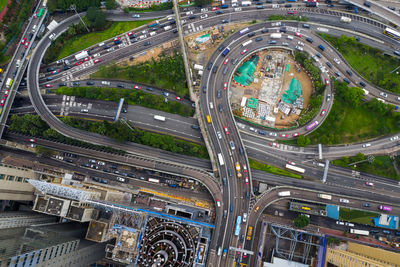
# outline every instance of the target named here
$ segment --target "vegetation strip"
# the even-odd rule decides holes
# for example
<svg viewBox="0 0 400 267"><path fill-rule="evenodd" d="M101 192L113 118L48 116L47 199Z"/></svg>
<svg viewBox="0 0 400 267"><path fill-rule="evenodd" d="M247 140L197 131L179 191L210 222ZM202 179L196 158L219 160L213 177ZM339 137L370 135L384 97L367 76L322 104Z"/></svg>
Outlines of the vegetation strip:
<svg viewBox="0 0 400 267"><path fill-rule="evenodd" d="M250 168L259 170L263 171L267 173L270 173L278 175L285 176L298 179L302 179L302 176L297 174L292 173L286 170L282 169L272 166L256 161L252 159L249 159Z"/></svg>

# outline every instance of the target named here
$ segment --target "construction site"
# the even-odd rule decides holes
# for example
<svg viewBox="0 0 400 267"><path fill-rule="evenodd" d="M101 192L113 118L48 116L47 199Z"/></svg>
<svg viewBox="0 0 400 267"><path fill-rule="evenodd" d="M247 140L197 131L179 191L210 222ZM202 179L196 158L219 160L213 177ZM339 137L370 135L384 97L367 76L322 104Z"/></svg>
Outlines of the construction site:
<svg viewBox="0 0 400 267"><path fill-rule="evenodd" d="M254 123L273 128L286 128L294 125L303 109L307 107L313 88L311 79L298 63L295 62L291 50L275 48L276 49L267 49L253 53L240 63L233 75L229 92L233 113L243 119Z"/></svg>

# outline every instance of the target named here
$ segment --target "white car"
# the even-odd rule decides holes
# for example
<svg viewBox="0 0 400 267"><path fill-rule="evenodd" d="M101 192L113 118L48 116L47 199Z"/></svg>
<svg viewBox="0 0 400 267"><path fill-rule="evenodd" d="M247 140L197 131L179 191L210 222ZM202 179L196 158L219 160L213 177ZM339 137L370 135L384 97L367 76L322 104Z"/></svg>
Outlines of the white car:
<svg viewBox="0 0 400 267"><path fill-rule="evenodd" d="M117 177L117 179L116 177L117 181L121 182L125 182L127 180L125 178L121 177Z"/></svg>
<svg viewBox="0 0 400 267"><path fill-rule="evenodd" d="M218 139L222 139L222 135L220 131L217 131L217 133Z"/></svg>
<svg viewBox="0 0 400 267"><path fill-rule="evenodd" d="M201 12L207 12L208 10L208 8L203 8L202 7Z"/></svg>
<svg viewBox="0 0 400 267"><path fill-rule="evenodd" d="M381 96L385 97L385 99L388 95L384 92L381 92L380 95Z"/></svg>
<svg viewBox="0 0 400 267"><path fill-rule="evenodd" d="M110 82L108 81L102 81L101 83L104 85L110 85Z"/></svg>
<svg viewBox="0 0 400 267"><path fill-rule="evenodd" d="M199 17L202 19L207 18L209 16L206 14L204 14Z"/></svg>
<svg viewBox="0 0 400 267"><path fill-rule="evenodd" d="M334 58L334 61L338 64L340 64L340 60L336 58Z"/></svg>
<svg viewBox="0 0 400 267"><path fill-rule="evenodd" d="M186 20L184 19L182 19L181 22L182 25L186 23Z"/></svg>
<svg viewBox="0 0 400 267"><path fill-rule="evenodd" d="M303 46L304 46L304 43L299 41L298 40L298 45Z"/></svg>
<svg viewBox="0 0 400 267"><path fill-rule="evenodd" d="M336 221L336 224L339 225L345 225L344 222L338 221Z"/></svg>
<svg viewBox="0 0 400 267"><path fill-rule="evenodd" d="M349 203L349 200L347 199L340 198L340 202L343 203Z"/></svg>
<svg viewBox="0 0 400 267"><path fill-rule="evenodd" d="M246 222L247 220L247 213L243 213L243 222Z"/></svg>
<svg viewBox="0 0 400 267"><path fill-rule="evenodd" d="M49 37L49 39L53 40L55 38L56 34L54 33L52 33Z"/></svg>
<svg viewBox="0 0 400 267"><path fill-rule="evenodd" d="M399 139L399 136L393 136L395 137L391 137L390 140L390 141L394 141Z"/></svg>
<svg viewBox="0 0 400 267"><path fill-rule="evenodd" d="M300 51L303 51L303 48L300 46L296 46L295 48Z"/></svg>
<svg viewBox="0 0 400 267"><path fill-rule="evenodd" d="M105 166L105 162L99 161L98 160L98 165Z"/></svg>

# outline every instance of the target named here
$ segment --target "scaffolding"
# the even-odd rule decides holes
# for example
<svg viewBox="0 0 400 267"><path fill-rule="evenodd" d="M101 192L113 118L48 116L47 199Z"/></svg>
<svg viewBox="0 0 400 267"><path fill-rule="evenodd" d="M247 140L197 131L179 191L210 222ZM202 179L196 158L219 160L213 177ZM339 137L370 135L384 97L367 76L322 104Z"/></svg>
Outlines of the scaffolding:
<svg viewBox="0 0 400 267"><path fill-rule="evenodd" d="M37 180L29 179L28 182L39 191L43 194L48 194L57 196L69 199L80 201L86 201L92 198L93 192L90 192L82 189L78 189L70 187L68 187L64 185L59 185L46 182Z"/></svg>

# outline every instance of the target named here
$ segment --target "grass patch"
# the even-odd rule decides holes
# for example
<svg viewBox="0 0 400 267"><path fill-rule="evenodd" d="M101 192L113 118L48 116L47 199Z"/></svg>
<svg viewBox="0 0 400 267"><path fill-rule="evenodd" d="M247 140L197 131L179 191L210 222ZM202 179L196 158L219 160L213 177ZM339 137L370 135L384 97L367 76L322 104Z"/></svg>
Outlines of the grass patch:
<svg viewBox="0 0 400 267"><path fill-rule="evenodd" d="M333 164L343 167L352 169L354 170L372 174L381 176L393 179L400 180L400 175L396 173L396 171L393 164L396 159L392 159L388 156L374 156L375 160L371 163L367 162L356 164L356 167L350 166L348 164L359 161L363 160L366 158L362 153L354 157L345 157L332 161Z"/></svg>
<svg viewBox="0 0 400 267"><path fill-rule="evenodd" d="M357 88L348 88L344 82L334 82L331 84L335 87L336 95L335 100L331 110L323 124L317 129L309 135L312 144L339 144L357 142L389 134L392 134L400 131L400 114L393 111L393 106L386 105L374 99L368 102L361 102L362 92Z"/></svg>
<svg viewBox="0 0 400 267"><path fill-rule="evenodd" d="M358 223L362 224L373 225L372 218L374 217L378 217L379 215L378 213L365 211L349 209L350 208L340 208L339 213L339 220L342 220L350 222Z"/></svg>
<svg viewBox="0 0 400 267"><path fill-rule="evenodd" d="M72 54L82 50L95 44L103 41L138 27L153 21L154 20L144 20L142 21L136 21L116 22L112 22L111 26L105 30L93 32L85 34L70 38L67 40L65 40L57 58L57 60L68 56Z"/></svg>
<svg viewBox="0 0 400 267"><path fill-rule="evenodd" d="M389 73L399 66L399 59L393 56L385 55L383 51L371 47L357 42L354 37L348 37L343 35L340 37L334 37L327 34L320 34L324 39L330 43L342 54L345 59L352 67L354 69L367 80L373 84L381 87L389 91L400 93L400 76L394 72L395 73Z"/></svg>
<svg viewBox="0 0 400 267"><path fill-rule="evenodd" d="M173 8L173 3L171 2L164 2L166 3L154 4L147 8L140 8L126 7L124 8L124 12L127 13L131 12L140 13L156 11L168 10Z"/></svg>
<svg viewBox="0 0 400 267"><path fill-rule="evenodd" d="M8 0L0 0L0 12L4 11L3 10L6 6Z"/></svg>
<svg viewBox="0 0 400 267"><path fill-rule="evenodd" d="M269 21L280 20L288 20L303 21L305 22L309 20L308 17L304 16L285 15L284 15L270 15L268 18Z"/></svg>
<svg viewBox="0 0 400 267"><path fill-rule="evenodd" d="M283 176L285 176L298 179L302 179L302 176L297 174L292 173L286 170L282 169L272 166L266 164L250 159L249 160L250 168L260 170L265 172Z"/></svg>
<svg viewBox="0 0 400 267"><path fill-rule="evenodd" d="M189 94L187 86L186 77L182 55L175 51L172 55L167 55L162 52L157 60L153 58L147 61L139 63L135 65L126 67L120 67L115 65L107 66L101 66L97 72L91 75L92 78L105 78L129 80L155 86L173 91L181 97L190 95Z"/></svg>
<svg viewBox="0 0 400 267"><path fill-rule="evenodd" d="M165 102L163 97L147 93L133 89L111 88L83 87L62 87L53 90L56 94L61 95L65 95L74 96L91 99L95 99L109 101L119 102L121 98L124 98L125 103L132 105L138 105L179 115L189 117L193 116L194 110L190 107L181 103L174 101Z"/></svg>

